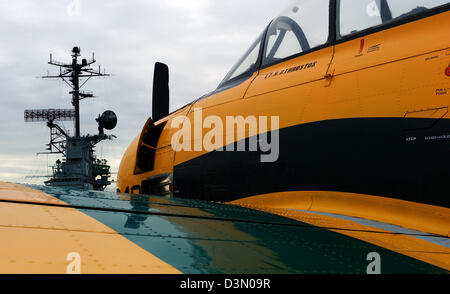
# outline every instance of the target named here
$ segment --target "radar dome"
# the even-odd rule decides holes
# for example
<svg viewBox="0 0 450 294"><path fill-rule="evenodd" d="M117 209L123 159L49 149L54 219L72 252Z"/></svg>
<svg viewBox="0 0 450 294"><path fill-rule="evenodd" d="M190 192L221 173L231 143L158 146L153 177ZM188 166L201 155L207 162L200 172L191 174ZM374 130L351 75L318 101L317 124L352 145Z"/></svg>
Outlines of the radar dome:
<svg viewBox="0 0 450 294"><path fill-rule="evenodd" d="M117 124L117 117L115 113L112 111L108 110L104 112L103 113L98 120L99 126L105 129L110 130L114 129Z"/></svg>

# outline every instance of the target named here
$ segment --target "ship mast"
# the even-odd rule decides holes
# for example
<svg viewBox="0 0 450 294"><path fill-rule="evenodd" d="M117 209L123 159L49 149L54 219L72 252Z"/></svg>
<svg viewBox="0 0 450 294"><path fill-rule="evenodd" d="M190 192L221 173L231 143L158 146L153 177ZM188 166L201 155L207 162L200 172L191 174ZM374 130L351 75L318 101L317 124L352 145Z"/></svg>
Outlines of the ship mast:
<svg viewBox="0 0 450 294"><path fill-rule="evenodd" d="M93 77L105 77L111 75L101 72L100 66L98 67L98 71L94 71L90 66L96 62L94 54L93 52L91 60L82 59L81 65L78 61L81 51L79 47L74 47L72 50L72 63L68 64L60 63L62 62L53 61L52 54L50 54L50 60L48 64L60 67L60 74L53 76L49 75L41 77L46 79L57 78L61 79L73 89L69 92L72 96L72 105L74 106L75 116L75 137L80 137L80 100L87 98L94 98L92 92L79 91L86 83L86 82ZM80 86L80 78L86 78L86 79Z"/></svg>

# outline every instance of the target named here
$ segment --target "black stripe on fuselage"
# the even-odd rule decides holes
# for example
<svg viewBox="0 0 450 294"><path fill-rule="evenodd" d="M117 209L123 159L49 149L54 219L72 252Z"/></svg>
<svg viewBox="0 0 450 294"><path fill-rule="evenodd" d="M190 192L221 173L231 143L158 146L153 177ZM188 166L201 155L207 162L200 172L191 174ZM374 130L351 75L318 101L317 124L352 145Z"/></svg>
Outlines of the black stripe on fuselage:
<svg viewBox="0 0 450 294"><path fill-rule="evenodd" d="M440 206L449 207L448 184L450 177L450 119L394 118L356 118L321 121L279 129L279 157L276 162L268 163L260 162L261 152L242 151L238 152L214 151L180 164L174 167L174 197L222 201L230 201L246 197L277 192L292 191L331 191L355 193L382 196ZM247 147L250 139L245 139Z"/></svg>

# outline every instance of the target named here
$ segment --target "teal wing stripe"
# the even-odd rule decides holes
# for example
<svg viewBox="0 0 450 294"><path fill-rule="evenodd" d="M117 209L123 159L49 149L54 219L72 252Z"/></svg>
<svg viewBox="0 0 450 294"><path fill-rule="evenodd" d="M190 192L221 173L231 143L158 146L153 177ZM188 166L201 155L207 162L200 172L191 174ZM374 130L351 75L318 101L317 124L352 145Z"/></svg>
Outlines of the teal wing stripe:
<svg viewBox="0 0 450 294"><path fill-rule="evenodd" d="M39 189L65 202L101 222L144 249L183 272L191 274L202 273L264 274L291 273L324 274L346 273L357 274L365 274L371 261L366 259L369 253L374 252L379 253L381 274L449 273L446 270L387 249L329 230L279 216L236 206L201 201L183 200L141 195L128 195L105 192L70 191L65 189L39 186L30 186Z"/></svg>

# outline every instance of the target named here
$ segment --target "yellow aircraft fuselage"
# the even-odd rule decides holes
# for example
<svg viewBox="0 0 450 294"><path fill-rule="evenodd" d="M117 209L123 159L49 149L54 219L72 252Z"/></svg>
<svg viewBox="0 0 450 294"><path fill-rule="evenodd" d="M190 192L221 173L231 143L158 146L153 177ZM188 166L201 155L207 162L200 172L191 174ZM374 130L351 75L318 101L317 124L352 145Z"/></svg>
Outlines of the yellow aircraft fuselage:
<svg viewBox="0 0 450 294"><path fill-rule="evenodd" d="M450 178L450 38L450 13L448 4L433 11L407 17L339 38L335 36L335 24L331 25L329 40L325 44L267 66L260 66L244 80L216 91L176 111L154 123L150 118L140 135L130 145L124 155L119 170L117 183L118 191L124 193L169 195L174 197L236 203L243 205L276 208L288 208L346 214L394 223L448 236L449 215L442 217L441 210L447 211L449 205L447 184ZM261 156L270 152L249 150L252 143L261 143L260 135L268 132L273 141L277 138L279 147L273 160L261 162ZM241 142L246 148L242 151L227 151L227 147ZM192 135L192 139L178 137L182 125ZM212 150L205 148L205 140L220 148ZM245 119L227 125L227 117ZM330 18L335 23L336 9L330 9ZM249 117L256 118L257 128L252 127ZM222 120L223 126L219 129L212 121ZM205 123L207 117L215 117L209 123ZM245 131L238 131L240 122ZM200 127L193 122L201 120Z"/></svg>

